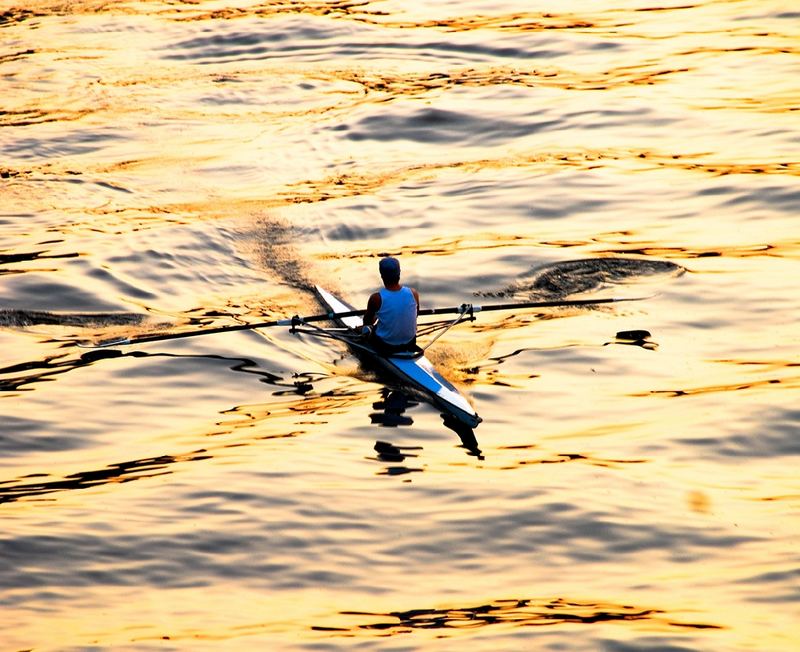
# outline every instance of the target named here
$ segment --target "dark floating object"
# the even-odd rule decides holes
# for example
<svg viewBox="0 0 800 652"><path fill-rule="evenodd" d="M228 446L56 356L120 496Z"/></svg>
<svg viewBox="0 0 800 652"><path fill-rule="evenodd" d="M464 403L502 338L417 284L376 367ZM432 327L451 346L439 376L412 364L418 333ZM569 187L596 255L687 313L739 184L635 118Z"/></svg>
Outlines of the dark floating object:
<svg viewBox="0 0 800 652"><path fill-rule="evenodd" d="M629 330L627 331L621 331L616 334L615 339L613 343L638 346L648 350L656 350L659 345L655 342L651 341L651 333L646 330Z"/></svg>
<svg viewBox="0 0 800 652"><path fill-rule="evenodd" d="M651 333L646 330L630 330L628 331L621 331L616 334L616 338L619 340L626 340L637 341L647 339L651 337Z"/></svg>

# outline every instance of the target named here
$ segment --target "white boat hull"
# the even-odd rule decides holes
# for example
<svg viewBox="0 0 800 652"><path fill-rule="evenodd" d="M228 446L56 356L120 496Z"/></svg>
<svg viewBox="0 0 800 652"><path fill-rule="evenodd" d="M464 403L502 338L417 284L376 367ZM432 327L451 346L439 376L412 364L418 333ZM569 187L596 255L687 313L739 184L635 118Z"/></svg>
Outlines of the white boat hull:
<svg viewBox="0 0 800 652"><path fill-rule="evenodd" d="M473 429L480 423L481 419L463 395L447 380L441 375L424 355L414 357L400 356L382 356L367 346L358 345L357 352L363 356L369 356L370 361L379 365L381 369L392 375L445 413ZM333 313L348 312L355 309L351 306L324 289L317 286L316 291L320 302ZM352 316L334 320L340 325L356 331L362 326L362 317Z"/></svg>

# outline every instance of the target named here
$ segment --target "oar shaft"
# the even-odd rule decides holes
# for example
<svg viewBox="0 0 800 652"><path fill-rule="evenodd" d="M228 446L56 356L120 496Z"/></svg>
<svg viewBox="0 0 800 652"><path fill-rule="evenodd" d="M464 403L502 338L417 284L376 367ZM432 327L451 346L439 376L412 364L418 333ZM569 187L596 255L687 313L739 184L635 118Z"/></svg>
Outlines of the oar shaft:
<svg viewBox="0 0 800 652"><path fill-rule="evenodd" d="M92 346L92 348L126 345L180 339L198 336L248 330L278 326L290 326L294 323L311 322L330 320L336 317L356 316L365 314L363 309L340 313L330 313L253 323L231 325L201 329L200 330L161 334L145 335L102 342Z"/></svg>
<svg viewBox="0 0 800 652"><path fill-rule="evenodd" d="M474 306L473 310L476 312L538 308L555 307L563 307L580 306L642 300L647 297L634 297L630 298L611 298L595 299L573 300L562 300L542 301L502 304L492 304L485 306Z"/></svg>
<svg viewBox="0 0 800 652"><path fill-rule="evenodd" d="M139 336L100 344L99 346L134 344L150 342L171 340L218 333L248 330L264 327L279 325L279 322L265 322L258 324L242 324L210 328L193 331L148 335ZM288 320L289 325L292 320Z"/></svg>
<svg viewBox="0 0 800 652"><path fill-rule="evenodd" d="M290 326L296 323L305 323L364 315L366 310L352 310L344 312L319 314L308 316L245 324L239 324L182 332L147 335L98 343L91 347L96 348L162 341L214 334L257 329L278 326ZM481 306L465 304L461 306L423 309L418 312L419 316L428 316L445 314L472 313L491 311L554 307L580 306L639 300L647 297L635 297L633 298L617 298L545 301L501 304L493 304Z"/></svg>
<svg viewBox="0 0 800 652"><path fill-rule="evenodd" d="M470 306L473 313L493 311L539 308L580 306L642 300L649 297L633 297L631 298L610 298L594 299L572 300L560 300L525 302L509 303L505 304L473 305L466 304L466 311L469 312ZM456 314L465 310L465 306L423 309L418 312L420 316L430 315L451 314Z"/></svg>

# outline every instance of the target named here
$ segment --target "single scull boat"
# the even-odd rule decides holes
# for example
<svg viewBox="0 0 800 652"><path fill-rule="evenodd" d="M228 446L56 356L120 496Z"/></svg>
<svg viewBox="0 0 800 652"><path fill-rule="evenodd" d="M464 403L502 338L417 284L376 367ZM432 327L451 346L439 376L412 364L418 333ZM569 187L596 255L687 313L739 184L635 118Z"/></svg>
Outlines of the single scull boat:
<svg viewBox="0 0 800 652"><path fill-rule="evenodd" d="M361 358L397 379L404 385L440 409L445 417L451 417L472 428L476 427L482 420L464 396L447 380L438 372L422 351L385 356L380 354L364 342L359 340L358 333L362 325L362 317L357 315L339 317L338 313L355 313L355 308L323 288L316 286L315 290L320 303L333 315L332 320L339 326L346 329L349 335L348 340L353 351Z"/></svg>

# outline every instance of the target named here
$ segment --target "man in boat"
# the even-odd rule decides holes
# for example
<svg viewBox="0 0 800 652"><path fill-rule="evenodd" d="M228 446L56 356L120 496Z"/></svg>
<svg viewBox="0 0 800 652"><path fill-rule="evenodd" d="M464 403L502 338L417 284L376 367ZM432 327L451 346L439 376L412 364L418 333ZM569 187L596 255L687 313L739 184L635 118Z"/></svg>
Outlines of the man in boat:
<svg viewBox="0 0 800 652"><path fill-rule="evenodd" d="M384 286L380 291L372 294L369 298L363 321L363 332L366 341L384 356L399 352L416 350L417 314L419 310L419 297L416 289L400 285L400 263L395 257L385 257L380 259L379 270Z"/></svg>

